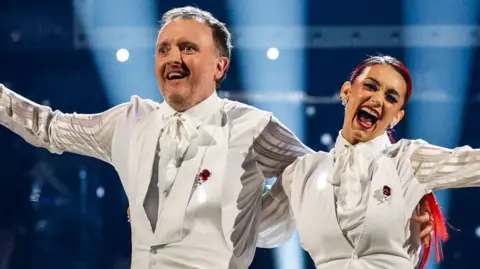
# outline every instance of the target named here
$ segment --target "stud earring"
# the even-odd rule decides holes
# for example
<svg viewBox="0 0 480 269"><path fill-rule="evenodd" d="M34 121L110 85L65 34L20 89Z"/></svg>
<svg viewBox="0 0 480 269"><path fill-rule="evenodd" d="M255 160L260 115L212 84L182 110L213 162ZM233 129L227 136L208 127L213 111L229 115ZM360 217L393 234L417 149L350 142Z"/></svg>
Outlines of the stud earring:
<svg viewBox="0 0 480 269"><path fill-rule="evenodd" d="M347 102L347 100L343 99L342 100L342 105L345 106L346 106Z"/></svg>

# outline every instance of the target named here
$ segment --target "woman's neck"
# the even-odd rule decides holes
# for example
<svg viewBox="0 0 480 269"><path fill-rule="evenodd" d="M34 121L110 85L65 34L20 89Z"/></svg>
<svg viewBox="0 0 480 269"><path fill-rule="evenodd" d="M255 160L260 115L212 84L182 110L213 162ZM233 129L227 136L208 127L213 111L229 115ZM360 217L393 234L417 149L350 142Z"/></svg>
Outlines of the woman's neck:
<svg viewBox="0 0 480 269"><path fill-rule="evenodd" d="M360 140L354 138L353 134L350 132L346 132L345 129L342 129L341 132L342 137L351 145L353 145L353 146L362 141L358 141Z"/></svg>

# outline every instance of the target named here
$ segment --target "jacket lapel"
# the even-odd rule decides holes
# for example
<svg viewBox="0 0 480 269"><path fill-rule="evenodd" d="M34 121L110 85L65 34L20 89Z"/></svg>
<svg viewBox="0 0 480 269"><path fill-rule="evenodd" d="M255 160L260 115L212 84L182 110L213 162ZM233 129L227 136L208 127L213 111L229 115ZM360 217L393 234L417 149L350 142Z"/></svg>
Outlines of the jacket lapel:
<svg viewBox="0 0 480 269"><path fill-rule="evenodd" d="M138 168L131 181L136 185L136 204L141 206L143 209L143 204L152 176L152 171L159 138L162 127L162 112L158 110L141 122L137 128L138 143L140 146L137 150L137 154L132 155L138 158ZM159 181L163 179L163 177L159 177Z"/></svg>

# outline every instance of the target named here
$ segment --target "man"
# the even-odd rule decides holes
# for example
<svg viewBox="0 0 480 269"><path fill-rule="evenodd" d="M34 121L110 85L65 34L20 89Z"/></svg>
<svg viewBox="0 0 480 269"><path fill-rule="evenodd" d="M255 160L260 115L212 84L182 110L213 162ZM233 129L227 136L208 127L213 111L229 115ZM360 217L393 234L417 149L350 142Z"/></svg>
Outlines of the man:
<svg viewBox="0 0 480 269"><path fill-rule="evenodd" d="M161 104L135 96L128 102L96 115L66 114L32 103L0 85L0 122L33 145L44 147L54 153L71 152L94 157L112 164L117 170L129 200L132 232L132 268L197 268L206 269L247 268L253 259L259 226L268 227L274 224L289 225L287 202L281 189L275 189L263 201L264 205L275 203L281 207L275 215L262 211L262 194L265 178L277 176L298 157L312 152L270 114L241 103L218 98L215 91L223 80L230 63L231 37L226 27L209 13L193 7L171 9L163 16L155 52L155 75L165 101ZM289 234L275 238L280 244Z"/></svg>

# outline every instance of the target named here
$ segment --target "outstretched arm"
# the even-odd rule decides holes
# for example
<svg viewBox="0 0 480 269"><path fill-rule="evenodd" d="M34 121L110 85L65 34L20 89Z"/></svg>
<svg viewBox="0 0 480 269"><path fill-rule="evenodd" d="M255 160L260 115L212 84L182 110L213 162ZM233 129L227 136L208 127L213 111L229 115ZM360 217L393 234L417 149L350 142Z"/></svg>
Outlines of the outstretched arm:
<svg viewBox="0 0 480 269"><path fill-rule="evenodd" d="M266 178L277 177L281 175L287 166L294 162L298 158L310 153L315 152L303 144L295 134L273 117L268 117L268 122L261 127L263 127L254 141L253 148L257 165Z"/></svg>
<svg viewBox="0 0 480 269"><path fill-rule="evenodd" d="M282 185L281 175L288 166L293 163L296 159L309 153L313 153L313 151L302 143L292 132L273 117L269 117L267 123L262 126L263 127L254 142L253 148L257 165L263 174L265 178L277 177L277 181L268 192L263 195L262 200L262 208L259 235L256 246L268 248L275 247L289 239L294 227L294 221L290 211L290 205L286 191Z"/></svg>
<svg viewBox="0 0 480 269"><path fill-rule="evenodd" d="M472 187L480 186L480 150L466 146L453 149L449 149L427 144L421 144L413 153L411 157L412 166L416 179L421 183L425 185L427 190L438 190L451 188Z"/></svg>
<svg viewBox="0 0 480 269"><path fill-rule="evenodd" d="M105 112L97 114L66 114L59 111L54 111L49 107L37 104L8 89L4 85L0 84L0 124L6 127L22 137L29 143L35 146L48 149L50 152L60 154L64 152L70 152L97 158L107 162L111 161L111 146L113 134L119 115L125 112L127 105L123 104L115 107Z"/></svg>

